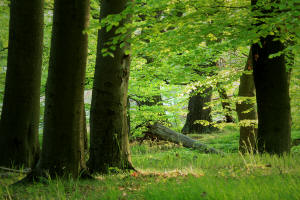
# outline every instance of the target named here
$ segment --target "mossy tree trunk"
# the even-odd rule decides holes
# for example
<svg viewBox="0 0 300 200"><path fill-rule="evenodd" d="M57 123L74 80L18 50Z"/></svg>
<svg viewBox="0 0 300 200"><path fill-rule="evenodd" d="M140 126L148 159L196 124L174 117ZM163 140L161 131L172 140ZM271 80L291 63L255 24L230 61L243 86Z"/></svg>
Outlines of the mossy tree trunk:
<svg viewBox="0 0 300 200"><path fill-rule="evenodd" d="M44 128L43 145L41 159L37 167L37 171L47 170L51 176L68 176L77 177L81 169L83 159L82 156L82 143L81 139L83 127L83 103L85 72L87 56L87 35L82 32L88 27L89 9L89 0L64 0L66 1L55 0L54 5L54 15L52 36L50 60L46 91L44 122Z"/></svg>
<svg viewBox="0 0 300 200"><path fill-rule="evenodd" d="M212 93L212 88L210 87L201 92L202 93L191 94L188 105L188 112L185 124L182 130L183 135L184 134L191 133L198 133L198 134L210 132L214 130L216 130L217 129L209 124L207 125L195 122L198 120L204 120L208 122L212 122L211 115L210 116L211 110L209 107L205 108L210 101L211 101Z"/></svg>
<svg viewBox="0 0 300 200"><path fill-rule="evenodd" d="M8 57L5 90L1 119L0 130L0 166L15 167L33 167L39 158L40 149L38 137L40 108L40 92L41 76L42 54L43 28L43 0L34 0L30 1L20 0L12 0L10 3L10 15L9 38Z"/></svg>
<svg viewBox="0 0 300 200"><path fill-rule="evenodd" d="M236 103L236 109L238 117L240 124L240 129L239 150L243 153L249 152L256 151L256 142L257 130L255 122L253 122L257 120L257 115L255 103L251 102L251 98L255 98L255 89L252 71L253 69L253 63L251 49L249 55L244 71L244 72L240 78L240 82L238 96L241 98L239 102Z"/></svg>
<svg viewBox="0 0 300 200"><path fill-rule="evenodd" d="M130 55L125 54L125 48L129 48L129 46L121 47L117 45L115 50L111 51L114 56L104 56L101 50L109 46L105 44L115 36L116 36L115 30L124 24L126 20L120 22L119 27L113 27L108 33L105 26L98 32L98 44L96 64L92 97L90 125L91 125L90 150L90 158L88 164L89 169L93 172L108 173L110 168L118 168L124 170L133 168L131 162L128 137L127 108L127 101L128 85L130 61ZM102 0L100 8L101 6L100 18L102 19L111 14L116 14L121 13L125 8L128 0Z"/></svg>

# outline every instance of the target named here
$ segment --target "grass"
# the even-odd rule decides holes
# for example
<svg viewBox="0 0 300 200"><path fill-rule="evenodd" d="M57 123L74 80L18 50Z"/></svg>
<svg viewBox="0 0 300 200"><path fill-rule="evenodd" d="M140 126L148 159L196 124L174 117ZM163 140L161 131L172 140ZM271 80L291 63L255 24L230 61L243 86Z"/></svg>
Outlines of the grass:
<svg viewBox="0 0 300 200"><path fill-rule="evenodd" d="M236 130L227 129L224 132L201 136L200 140L213 147L221 149L229 153L223 157L215 155L208 155L181 147L181 146L163 142L157 144L149 142L140 145L136 143L132 144L132 160L139 173L133 172L96 176L96 180L46 180L47 184L37 184L26 186L8 186L12 183L22 178L22 175L14 174L9 174L5 177L0 178L0 198L5 199L39 199L43 200L54 199L145 199L153 200L158 199L258 199L300 199L300 157L298 151L293 151L291 155L281 157L266 155L260 156L251 154L243 156L237 153L238 135ZM300 138L300 131L293 131L293 138Z"/></svg>

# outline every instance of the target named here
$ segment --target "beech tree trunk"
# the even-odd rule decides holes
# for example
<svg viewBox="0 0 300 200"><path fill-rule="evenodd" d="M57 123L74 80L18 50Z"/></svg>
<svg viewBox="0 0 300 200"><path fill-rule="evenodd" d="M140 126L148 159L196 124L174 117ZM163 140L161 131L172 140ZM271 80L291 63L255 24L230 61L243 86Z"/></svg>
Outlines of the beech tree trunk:
<svg viewBox="0 0 300 200"><path fill-rule="evenodd" d="M265 152L273 154L282 154L290 151L291 136L290 103L287 72L286 71L284 55L278 56L274 58L269 58L269 55L284 50L284 45L279 41L272 41L276 38L273 36L268 36L265 38L261 38L262 48L257 44L252 45L252 49L254 62L254 79L256 90L257 107L258 117L258 148L261 153Z"/></svg>
<svg viewBox="0 0 300 200"><path fill-rule="evenodd" d="M40 92L41 76L42 54L43 28L43 0L34 0L30 1L22 0L12 0L10 3L10 15L9 38L8 56L5 88L5 92L1 117L0 130L0 166L15 167L33 167L39 159L39 142L38 138L40 107Z"/></svg>
<svg viewBox="0 0 300 200"><path fill-rule="evenodd" d="M98 45L92 99L90 119L91 130L90 145L90 158L88 164L89 169L93 172L108 173L110 168L129 169L133 169L131 162L131 158L130 154L128 136L127 109L127 101L128 85L130 61L130 55L125 54L125 48L129 48L129 45L125 45L125 47L121 47L117 45L115 50L111 51L114 56L104 56L101 50L104 48L108 48L107 42L111 40L116 34L115 32L117 28L124 25L126 19L120 22L118 27L113 27L108 33L105 26L98 32ZM100 19L104 18L108 15L121 13L125 8L128 0L102 0L101 5Z"/></svg>
<svg viewBox="0 0 300 200"><path fill-rule="evenodd" d="M253 56L254 81L256 90L258 121L258 131L257 135L258 143L258 149L261 153L266 152L272 154L282 155L284 153L289 153L291 144L291 117L288 81L288 76L286 67L285 56L284 54L271 58L268 56L284 50L284 45L278 38L278 36L273 35L269 35L264 38L260 37L260 43L253 44L251 48ZM272 10L264 10L266 7L256 7L264 14L272 12ZM256 5L257 0L251 0L252 5Z"/></svg>
<svg viewBox="0 0 300 200"><path fill-rule="evenodd" d="M198 133L198 134L210 132L214 130L216 130L216 128L211 126L212 125L203 125L199 123L195 123L195 121L200 120L205 120L209 122L213 122L212 121L210 114L211 110L210 108L203 109L208 105L205 104L211 102L212 92L212 88L207 88L203 93L199 93L191 96L189 100L188 108L188 112L185 124L182 130L183 135L184 134L193 133Z"/></svg>
<svg viewBox="0 0 300 200"><path fill-rule="evenodd" d="M43 145L42 150L41 159L37 167L36 171L43 170L47 170L52 177L61 176L68 176L77 177L81 169L83 159L82 144L81 138L83 127L83 103L85 72L87 56L87 34L82 33L88 27L89 9L89 0L64 0L66 1L55 0L54 5L54 15L52 36L50 60L46 90Z"/></svg>
<svg viewBox="0 0 300 200"><path fill-rule="evenodd" d="M208 146L197 141L187 136L176 132L158 123L153 124L155 125L151 125L147 128L149 128L149 132L155 135L164 140L172 142L178 144L182 144L182 146L202 151L206 153L214 153L223 155L223 153L213 148L209 148Z"/></svg>
<svg viewBox="0 0 300 200"><path fill-rule="evenodd" d="M251 72L253 69L253 60L251 50L250 50L248 59L244 71L245 71L240 78L239 92L238 95L243 101L236 103L236 109L238 117L240 124L240 133L239 146L239 150L243 153L254 151L256 151L256 147L257 147L256 143L257 131L256 124L253 122L257 120L257 114L254 102L253 104L248 98L255 97L255 87L253 78L253 74ZM248 121L251 120L252 122Z"/></svg>

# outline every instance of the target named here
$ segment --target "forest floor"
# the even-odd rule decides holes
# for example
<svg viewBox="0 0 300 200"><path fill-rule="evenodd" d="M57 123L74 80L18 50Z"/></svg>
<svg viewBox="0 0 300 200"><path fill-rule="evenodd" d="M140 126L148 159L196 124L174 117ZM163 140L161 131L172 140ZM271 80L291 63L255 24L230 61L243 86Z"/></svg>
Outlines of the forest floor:
<svg viewBox="0 0 300 200"><path fill-rule="evenodd" d="M57 200L86 199L96 200L101 199L147 199L151 200L160 199L177 199L181 200L204 199L251 199L256 200L260 199L265 200L300 199L300 146L293 147L291 155L281 157L265 155L260 156L251 154L246 155L242 155L237 152L239 135L237 130L231 129L227 129L224 131L212 134L198 135L190 135L213 147L217 148L227 153L224 157L205 154L176 145L170 143L162 142L157 143L146 141L143 144L133 143L131 148L132 152L132 160L138 172L133 172L96 176L95 180L53 180L49 179L43 184L39 183L25 186L9 186L24 176L21 174L10 174L0 177L0 199L5 199L9 200L22 199L47 200L53 199ZM292 138L300 138L300 131L293 131Z"/></svg>

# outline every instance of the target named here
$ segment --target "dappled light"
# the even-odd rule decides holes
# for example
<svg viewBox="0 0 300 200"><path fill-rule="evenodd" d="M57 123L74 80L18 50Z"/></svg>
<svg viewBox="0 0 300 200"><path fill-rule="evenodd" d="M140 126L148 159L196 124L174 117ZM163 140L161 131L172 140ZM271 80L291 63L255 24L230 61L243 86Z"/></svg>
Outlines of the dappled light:
<svg viewBox="0 0 300 200"><path fill-rule="evenodd" d="M181 200L202 199L262 199L300 199L300 34L300 3L296 0L209 0L74 0L70 1L50 0L0 0L0 199L8 200L19 199L63 199L67 200L80 199L177 199Z"/></svg>

